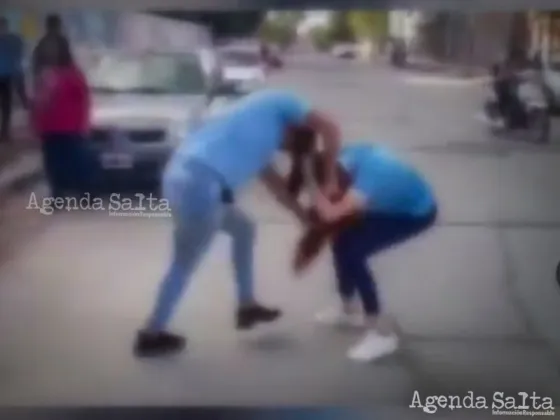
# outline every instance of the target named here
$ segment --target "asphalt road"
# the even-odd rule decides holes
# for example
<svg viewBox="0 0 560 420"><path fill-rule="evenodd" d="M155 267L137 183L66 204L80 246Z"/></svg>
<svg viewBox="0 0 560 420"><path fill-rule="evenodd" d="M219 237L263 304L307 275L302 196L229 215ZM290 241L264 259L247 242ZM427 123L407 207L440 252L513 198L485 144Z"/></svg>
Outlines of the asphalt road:
<svg viewBox="0 0 560 420"><path fill-rule="evenodd" d="M165 218L112 217L103 212L75 212L44 216L25 208L26 195L11 203L14 221L25 213L32 227L0 270L0 404L5 405L320 405L409 405L415 389L426 395L463 395L470 390L479 393L530 391L560 399L560 293L554 273L560 254L560 157L557 145L540 147L491 138L474 118L483 94L482 85L406 74L360 64L320 59L294 62L270 83L295 89L336 116L343 125L347 141L381 141L397 149L419 167L432 182L441 203L442 216L439 225L429 233L372 261L385 303L404 339L401 352L369 366L356 365L344 358L346 347L357 337L355 332L332 331L313 324L313 313L333 300L333 277L327 256L302 279L295 279L289 269L290 250L299 230L291 218L274 204L257 184L247 191L241 202L260 224L256 268L261 299L281 305L287 314L276 326L241 335L232 328L233 292L227 240L219 238L204 262L174 320L174 328L190 335L190 352L172 360L148 362L133 359L130 345L152 302L153 296L168 261L170 224Z"/></svg>

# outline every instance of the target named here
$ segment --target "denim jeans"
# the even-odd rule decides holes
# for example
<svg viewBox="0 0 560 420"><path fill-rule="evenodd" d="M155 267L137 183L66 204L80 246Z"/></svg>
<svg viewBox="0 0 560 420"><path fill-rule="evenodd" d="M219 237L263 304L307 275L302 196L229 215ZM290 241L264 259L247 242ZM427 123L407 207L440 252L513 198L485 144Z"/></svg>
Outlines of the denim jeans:
<svg viewBox="0 0 560 420"><path fill-rule="evenodd" d="M173 253L170 266L161 284L155 307L148 324L148 328L154 331L164 330L172 317L175 307L190 282L192 277L202 258L209 248L216 233L222 231L232 237L232 256L237 292L237 298L240 304L253 302L253 254L255 234L255 228L250 218L232 204L223 203L223 184L220 179L212 170L197 163L193 162L180 170L167 170L164 176L163 193L172 210L174 226L173 239Z"/></svg>
<svg viewBox="0 0 560 420"><path fill-rule="evenodd" d="M401 215L379 214L372 214L368 216L360 223L341 233L333 242L332 247L339 296L345 300L352 299L357 292L362 302L364 312L369 315L377 315L380 311L380 305L376 285L372 273L368 270L367 259L372 256L419 235L433 226L437 217L437 209L426 215L417 217Z"/></svg>

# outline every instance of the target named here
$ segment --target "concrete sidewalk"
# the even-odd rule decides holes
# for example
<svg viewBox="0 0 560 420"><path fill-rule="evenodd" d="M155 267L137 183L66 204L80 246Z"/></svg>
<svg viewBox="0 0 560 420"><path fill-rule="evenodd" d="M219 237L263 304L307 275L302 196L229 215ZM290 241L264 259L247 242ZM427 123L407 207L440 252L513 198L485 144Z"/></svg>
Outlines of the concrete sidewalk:
<svg viewBox="0 0 560 420"><path fill-rule="evenodd" d="M31 132L28 122L27 113L20 109L15 111L12 123L12 134L11 138L7 144L0 144L0 202L5 199L5 195L16 189L23 187L29 182L33 182L41 173L41 159L37 144Z"/></svg>

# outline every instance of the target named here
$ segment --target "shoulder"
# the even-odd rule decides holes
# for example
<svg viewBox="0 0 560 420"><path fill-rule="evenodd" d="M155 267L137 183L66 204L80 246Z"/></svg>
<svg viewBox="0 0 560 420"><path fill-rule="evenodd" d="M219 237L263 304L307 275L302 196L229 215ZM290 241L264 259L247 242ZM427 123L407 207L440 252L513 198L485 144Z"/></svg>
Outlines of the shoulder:
<svg viewBox="0 0 560 420"><path fill-rule="evenodd" d="M341 155L346 156L350 156L358 158L366 156L372 154L375 149L374 145L363 142L353 142L343 146L340 151Z"/></svg>
<svg viewBox="0 0 560 420"><path fill-rule="evenodd" d="M248 97L251 103L257 103L260 105L265 105L279 108L288 107L294 104L298 104L304 101L296 94L288 90L276 89L266 89L259 91L252 94Z"/></svg>

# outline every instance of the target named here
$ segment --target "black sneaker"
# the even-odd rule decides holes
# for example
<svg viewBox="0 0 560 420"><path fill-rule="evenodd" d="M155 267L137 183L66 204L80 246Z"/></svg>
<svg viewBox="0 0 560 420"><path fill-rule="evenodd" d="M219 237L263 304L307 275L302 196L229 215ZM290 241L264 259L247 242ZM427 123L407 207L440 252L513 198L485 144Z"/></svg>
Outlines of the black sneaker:
<svg viewBox="0 0 560 420"><path fill-rule="evenodd" d="M236 317L237 323L237 329L241 329L243 330L250 329L260 323L268 323L276 321L282 314L281 310L273 308L268 308L257 304L246 306L238 309Z"/></svg>
<svg viewBox="0 0 560 420"><path fill-rule="evenodd" d="M142 331L138 333L134 347L134 354L138 357L158 357L178 353L184 350L186 346L186 338L166 332L159 332L155 333L151 332Z"/></svg>

